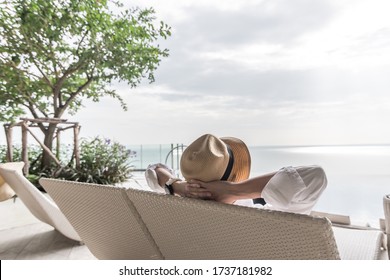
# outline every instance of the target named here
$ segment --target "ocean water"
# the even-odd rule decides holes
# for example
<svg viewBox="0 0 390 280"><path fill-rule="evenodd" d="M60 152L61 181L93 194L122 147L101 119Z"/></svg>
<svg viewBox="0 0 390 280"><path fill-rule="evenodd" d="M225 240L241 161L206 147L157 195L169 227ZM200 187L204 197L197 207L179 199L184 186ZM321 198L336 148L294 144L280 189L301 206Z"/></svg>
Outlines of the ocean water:
<svg viewBox="0 0 390 280"><path fill-rule="evenodd" d="M314 164L322 166L327 175L328 185L314 209L314 210L327 212L337 214L349 215L354 224L360 224L364 225L368 223L372 226L378 227L379 223L378 219L384 217L383 206L383 196L390 193L390 145L382 146L321 146L299 147L254 147L250 148L252 159L252 176L276 170L283 166L289 166L310 165Z"/></svg>
<svg viewBox="0 0 390 280"><path fill-rule="evenodd" d="M363 225L369 224L375 227L379 226L378 219L384 217L382 200L385 194L390 194L390 145L379 145L375 146L296 146L266 147L259 146L249 147L252 159L251 176L259 175L277 170L284 166L321 165L327 174L328 186L321 197L314 210L350 216L353 223ZM135 168L146 168L148 164L160 162L165 163L177 169L182 148L176 144L174 145L162 145L128 146L134 152L131 161ZM173 152L169 153L173 147Z"/></svg>

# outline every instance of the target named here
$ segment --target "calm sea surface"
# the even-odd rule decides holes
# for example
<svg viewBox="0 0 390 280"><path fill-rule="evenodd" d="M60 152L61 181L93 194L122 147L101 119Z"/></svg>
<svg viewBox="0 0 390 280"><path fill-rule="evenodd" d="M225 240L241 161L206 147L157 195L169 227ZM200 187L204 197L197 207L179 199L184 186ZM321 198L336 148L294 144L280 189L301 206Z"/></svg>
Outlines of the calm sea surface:
<svg viewBox="0 0 390 280"><path fill-rule="evenodd" d="M364 224L368 223L378 228L378 219L384 217L382 199L385 194L390 194L390 144L380 146L338 146L270 147L250 147L252 159L251 177L277 170L284 166L310 165L314 164L322 166L327 174L328 186L314 210L338 214L350 215L353 223ZM144 168L151 163L162 162L177 168L177 163L181 151L180 147L173 152L173 159L167 156L172 147L171 145L148 145L146 146L128 146L134 152L132 162L136 168Z"/></svg>
<svg viewBox="0 0 390 280"><path fill-rule="evenodd" d="M278 147L280 148L255 147L251 148L252 162L252 176L270 171L275 170L282 166L290 165L294 166L316 164L322 166L327 174L328 182L328 186L314 210L350 215L352 221L357 223L362 224L367 222L374 226L378 226L378 218L384 217L382 200L385 194L390 194L390 146L319 146L317 147Z"/></svg>

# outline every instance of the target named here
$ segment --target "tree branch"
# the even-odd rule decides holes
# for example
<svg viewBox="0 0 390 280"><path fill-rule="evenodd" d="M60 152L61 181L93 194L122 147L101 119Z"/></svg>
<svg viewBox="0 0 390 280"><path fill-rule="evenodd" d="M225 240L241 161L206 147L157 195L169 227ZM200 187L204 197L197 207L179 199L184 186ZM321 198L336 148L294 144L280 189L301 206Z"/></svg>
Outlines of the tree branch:
<svg viewBox="0 0 390 280"><path fill-rule="evenodd" d="M33 103L29 102L28 101L28 105L24 104L23 105L28 108L34 118L37 119L40 117L36 111ZM38 125L41 130L41 131L45 133L46 129L46 128L42 123L38 123ZM49 116L45 113L41 111L40 111L47 119L48 117Z"/></svg>
<svg viewBox="0 0 390 280"><path fill-rule="evenodd" d="M62 99L61 90L63 84L69 76L78 71L83 65L83 63L84 61L79 60L76 64L77 66L73 68L71 67L68 68L61 77L61 78L58 79L53 89L53 97L55 106L55 110L64 106ZM58 104L57 102L58 99Z"/></svg>
<svg viewBox="0 0 390 280"><path fill-rule="evenodd" d="M48 118L48 114L40 109L38 108L40 107L36 105L38 104L35 104L34 100L30 99L32 98L27 95L29 94L24 93L23 94L27 99L28 105L25 105L31 112L34 116L35 117L39 118L37 111L38 110L44 117ZM36 111L36 107L37 109Z"/></svg>
<svg viewBox="0 0 390 280"><path fill-rule="evenodd" d="M46 75L39 66L36 60L35 59L33 54L31 50L32 48L30 40L26 37L28 36L24 36L27 43L29 47L28 52L29 52L29 56L35 66L41 74L46 83L50 86L49 87L53 88L53 86L52 84Z"/></svg>
<svg viewBox="0 0 390 280"><path fill-rule="evenodd" d="M79 55L79 52L81 45L89 32L88 28L85 33L82 37L77 47L76 54Z"/></svg>
<svg viewBox="0 0 390 280"><path fill-rule="evenodd" d="M54 116L60 118L65 110L67 109L74 100L81 92L89 87L94 79L92 76L88 78L87 82L80 86L75 92L71 93L70 97L65 101L65 104L61 107L59 109Z"/></svg>
<svg viewBox="0 0 390 280"><path fill-rule="evenodd" d="M10 67L18 72L23 73L28 75L26 76L31 76L36 78L39 79L43 78L26 70L18 68L15 64L11 63L9 63L8 66L10 66Z"/></svg>

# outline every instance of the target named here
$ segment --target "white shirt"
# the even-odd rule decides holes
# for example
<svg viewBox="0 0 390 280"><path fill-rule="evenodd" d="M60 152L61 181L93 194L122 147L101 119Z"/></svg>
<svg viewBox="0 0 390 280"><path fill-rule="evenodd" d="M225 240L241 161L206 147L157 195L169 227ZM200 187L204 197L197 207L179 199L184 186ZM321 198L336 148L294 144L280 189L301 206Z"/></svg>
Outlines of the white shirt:
<svg viewBox="0 0 390 280"><path fill-rule="evenodd" d="M301 166L299 167L283 167L272 177L263 190L261 196L267 202L264 206L260 204L254 204L252 200L238 200L234 204L252 207L268 209L305 214L309 214L327 185L327 179L324 170L318 166Z"/></svg>

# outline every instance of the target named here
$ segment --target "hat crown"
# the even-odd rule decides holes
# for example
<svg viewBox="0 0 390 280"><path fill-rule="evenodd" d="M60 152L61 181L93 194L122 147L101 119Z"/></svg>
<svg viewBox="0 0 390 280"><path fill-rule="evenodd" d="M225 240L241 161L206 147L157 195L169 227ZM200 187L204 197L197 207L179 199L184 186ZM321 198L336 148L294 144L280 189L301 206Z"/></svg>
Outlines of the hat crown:
<svg viewBox="0 0 390 280"><path fill-rule="evenodd" d="M219 180L221 179L229 163L229 153L226 144L218 138L209 134L207 134L200 137L187 147L184 151L181 158L181 171L183 175L187 180L194 179L200 180L205 182Z"/></svg>

